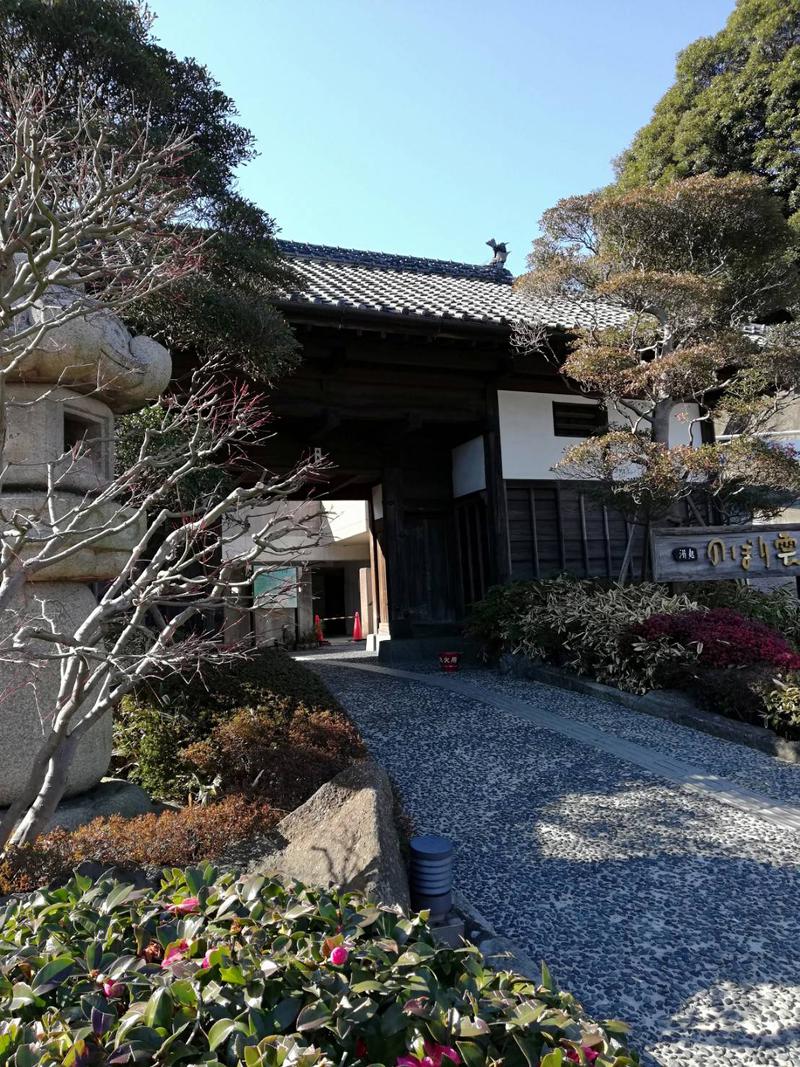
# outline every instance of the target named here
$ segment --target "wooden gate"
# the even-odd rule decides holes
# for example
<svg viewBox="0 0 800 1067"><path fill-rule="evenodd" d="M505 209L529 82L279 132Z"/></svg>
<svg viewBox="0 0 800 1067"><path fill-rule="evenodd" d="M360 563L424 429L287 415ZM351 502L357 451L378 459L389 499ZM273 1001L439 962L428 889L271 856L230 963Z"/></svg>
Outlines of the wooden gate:
<svg viewBox="0 0 800 1067"><path fill-rule="evenodd" d="M491 574L489 550L486 493L479 492L455 499L454 508L462 599L465 607L482 598L491 582Z"/></svg>

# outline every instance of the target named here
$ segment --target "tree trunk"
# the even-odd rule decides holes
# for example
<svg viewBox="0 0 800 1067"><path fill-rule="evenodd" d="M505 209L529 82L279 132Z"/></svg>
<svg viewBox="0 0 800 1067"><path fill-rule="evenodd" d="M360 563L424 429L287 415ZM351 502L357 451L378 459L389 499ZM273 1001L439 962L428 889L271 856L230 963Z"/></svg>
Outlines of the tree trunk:
<svg viewBox="0 0 800 1067"><path fill-rule="evenodd" d="M46 830L63 796L66 786L68 773L77 743L77 737L68 736L64 737L49 760L46 772L37 796L13 831L9 839L10 844L17 845L29 843Z"/></svg>
<svg viewBox="0 0 800 1067"><path fill-rule="evenodd" d="M652 417L652 437L653 441L669 446L669 441L670 416L674 404L672 400L668 398L657 401L653 410Z"/></svg>

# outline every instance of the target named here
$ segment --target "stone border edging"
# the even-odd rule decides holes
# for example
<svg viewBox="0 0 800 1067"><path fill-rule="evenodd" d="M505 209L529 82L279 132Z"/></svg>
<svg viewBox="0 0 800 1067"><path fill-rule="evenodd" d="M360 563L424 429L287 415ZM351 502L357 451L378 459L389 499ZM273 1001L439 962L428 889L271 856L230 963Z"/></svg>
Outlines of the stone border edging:
<svg viewBox="0 0 800 1067"><path fill-rule="evenodd" d="M500 657L499 669L503 673L525 678L558 688L581 693L624 706L632 710L677 723L722 739L754 748L785 762L800 764L800 743L782 739L766 728L740 722L700 708L687 694L669 690L655 691L642 695L630 693L571 673L561 668L534 662L523 656L506 654Z"/></svg>

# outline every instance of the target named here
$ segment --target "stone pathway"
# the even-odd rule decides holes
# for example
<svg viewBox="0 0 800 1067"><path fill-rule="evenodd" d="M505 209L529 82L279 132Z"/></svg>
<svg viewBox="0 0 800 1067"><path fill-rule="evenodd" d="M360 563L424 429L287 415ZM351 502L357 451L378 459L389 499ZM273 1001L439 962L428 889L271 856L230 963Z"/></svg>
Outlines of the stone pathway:
<svg viewBox="0 0 800 1067"><path fill-rule="evenodd" d="M576 994L594 1018L622 1017L633 1024L633 1042L663 1067L751 1066L800 1067L800 768L781 764L764 754L593 698L483 671L465 671L453 680L419 667L404 671L381 668L362 652L308 658L348 709L372 750L395 778L417 829L447 834L457 843L457 881L474 906L534 958L546 959L562 986Z"/></svg>

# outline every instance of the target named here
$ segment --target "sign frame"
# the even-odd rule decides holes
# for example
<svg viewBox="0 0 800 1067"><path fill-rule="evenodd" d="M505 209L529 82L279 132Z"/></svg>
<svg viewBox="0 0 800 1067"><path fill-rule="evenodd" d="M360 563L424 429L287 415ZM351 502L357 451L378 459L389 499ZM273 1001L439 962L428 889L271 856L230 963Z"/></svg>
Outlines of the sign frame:
<svg viewBox="0 0 800 1067"><path fill-rule="evenodd" d="M651 530L649 547L654 582L714 581L755 578L782 584L800 576L800 524L751 524L736 526L655 527ZM696 549L696 558L691 558L690 551ZM688 556L680 558L684 550Z"/></svg>

